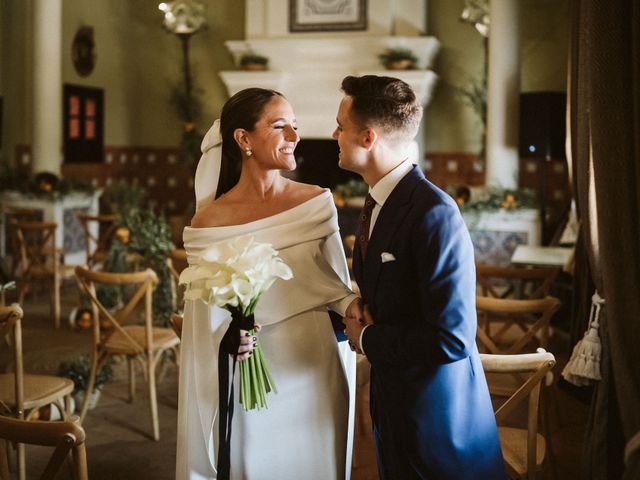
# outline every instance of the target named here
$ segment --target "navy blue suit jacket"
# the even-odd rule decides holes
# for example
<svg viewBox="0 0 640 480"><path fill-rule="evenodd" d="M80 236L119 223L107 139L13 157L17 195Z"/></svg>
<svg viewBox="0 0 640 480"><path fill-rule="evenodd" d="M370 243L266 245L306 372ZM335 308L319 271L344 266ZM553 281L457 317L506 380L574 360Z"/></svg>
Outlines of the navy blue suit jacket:
<svg viewBox="0 0 640 480"><path fill-rule="evenodd" d="M457 206L450 197L425 179L421 171L415 166L398 184L381 209L371 236L364 261L357 243L354 253L354 274L365 302L369 307L376 323L365 330L362 341L364 351L371 364L371 410L380 473L383 480L442 479L503 479L505 474L494 415L484 374L476 346L475 271L472 243ZM382 263L383 251L393 255L396 259Z"/></svg>

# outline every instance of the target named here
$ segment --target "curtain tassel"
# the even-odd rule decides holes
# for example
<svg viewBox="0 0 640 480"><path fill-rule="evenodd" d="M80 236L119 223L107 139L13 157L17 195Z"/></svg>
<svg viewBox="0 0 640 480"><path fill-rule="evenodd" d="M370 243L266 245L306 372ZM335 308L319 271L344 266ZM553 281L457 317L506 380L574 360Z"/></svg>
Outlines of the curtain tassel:
<svg viewBox="0 0 640 480"><path fill-rule="evenodd" d="M581 386L590 385L597 381L601 380L600 368L601 348L601 344L598 331L599 327L599 316L601 308L606 302L596 291L592 297L592 304L590 313L589 326L582 339L575 346L568 362L562 372L562 376L569 382L577 386Z"/></svg>

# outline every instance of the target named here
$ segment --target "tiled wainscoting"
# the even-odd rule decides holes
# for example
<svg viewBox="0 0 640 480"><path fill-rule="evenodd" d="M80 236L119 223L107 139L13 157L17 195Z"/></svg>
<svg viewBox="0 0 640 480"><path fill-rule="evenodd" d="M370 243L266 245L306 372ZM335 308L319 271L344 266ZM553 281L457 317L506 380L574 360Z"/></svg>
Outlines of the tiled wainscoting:
<svg viewBox="0 0 640 480"><path fill-rule="evenodd" d="M178 149L150 147L105 147L104 163L70 164L65 162L62 167L62 175L67 178L74 178L89 181L96 186L103 187L118 179L125 179L129 184L142 186L148 191L151 204L164 210L167 215L180 215L188 212L193 203L193 183L194 167L178 159ZM541 159L520 159L519 184L537 191L541 183L541 169L544 169L547 212L547 225L551 232L570 201L567 169L565 160L556 159L546 162ZM442 153L426 153L424 157L424 169L427 176L433 183L446 190L461 185L476 187L485 183L485 163L475 154L446 152ZM517 243L533 243L537 240L519 230L511 232L503 230L475 230L471 228L477 254L494 263L504 263ZM23 145L16 149L16 164L28 170L31 161L30 146ZM341 225L345 235L355 229L355 223L349 214L349 208L342 212ZM322 179L306 178L302 181L324 184ZM301 165L300 172L308 170Z"/></svg>
<svg viewBox="0 0 640 480"><path fill-rule="evenodd" d="M518 185L522 188L528 188L538 193L542 184L545 191L546 221L547 232L554 233L568 208L571 200L571 189L569 183L567 163L565 159L553 159L546 161L541 158L521 158L519 162L519 172ZM426 152L424 157L425 161L425 174L432 182L441 188L449 191L452 187L464 185L472 187L482 186L485 182L485 164L476 154L451 152L439 153Z"/></svg>
<svg viewBox="0 0 640 480"><path fill-rule="evenodd" d="M62 177L87 181L98 187L103 187L117 180L124 179L131 185L143 186L148 192L151 205L163 209L167 215L181 214L188 210L194 201L193 182L194 166L179 160L178 149L150 147L105 147L104 163L62 163ZM28 169L31 161L30 146L19 146L16 150L17 166Z"/></svg>

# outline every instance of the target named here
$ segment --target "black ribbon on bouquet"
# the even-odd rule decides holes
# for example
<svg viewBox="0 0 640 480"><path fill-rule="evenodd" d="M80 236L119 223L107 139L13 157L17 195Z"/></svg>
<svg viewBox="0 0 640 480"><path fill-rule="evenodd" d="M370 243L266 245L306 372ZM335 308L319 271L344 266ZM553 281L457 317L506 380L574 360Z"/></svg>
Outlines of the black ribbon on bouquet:
<svg viewBox="0 0 640 480"><path fill-rule="evenodd" d="M240 330L250 330L254 328L254 315L245 316L241 312L233 310L231 323L228 328L220 343L218 364L219 398L219 440L217 474L218 480L230 480L230 454L233 412L234 412L234 378L240 341ZM229 355L233 356L233 361L231 377L229 382Z"/></svg>

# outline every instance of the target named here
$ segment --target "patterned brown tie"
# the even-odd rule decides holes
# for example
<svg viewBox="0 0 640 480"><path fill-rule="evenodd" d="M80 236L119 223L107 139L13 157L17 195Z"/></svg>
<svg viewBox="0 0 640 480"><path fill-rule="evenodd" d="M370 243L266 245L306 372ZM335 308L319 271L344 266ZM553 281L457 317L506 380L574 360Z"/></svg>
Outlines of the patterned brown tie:
<svg viewBox="0 0 640 480"><path fill-rule="evenodd" d="M360 216L360 226L359 230L360 234L359 238L361 254L363 260L365 259L366 251L368 245L369 239L369 234L372 212L374 207L376 203L372 196L368 194L365 199L365 203Z"/></svg>

